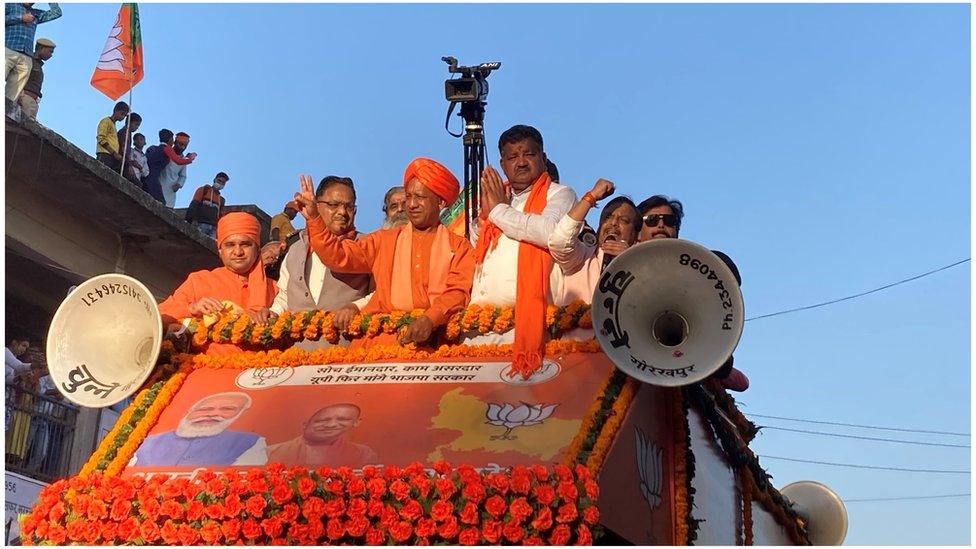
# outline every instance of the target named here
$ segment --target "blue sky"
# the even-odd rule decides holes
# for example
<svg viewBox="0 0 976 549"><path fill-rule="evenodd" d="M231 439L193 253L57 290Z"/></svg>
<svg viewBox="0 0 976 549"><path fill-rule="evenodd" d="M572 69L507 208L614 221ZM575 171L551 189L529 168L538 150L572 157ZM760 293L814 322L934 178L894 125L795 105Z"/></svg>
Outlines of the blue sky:
<svg viewBox="0 0 976 549"><path fill-rule="evenodd" d="M566 182L582 193L602 176L638 201L660 192L683 200L686 212L682 236L730 254L742 273L747 317L854 294L970 256L970 13L967 5L179 5L143 4L141 10L147 77L136 87L133 104L150 144L162 126L192 135L190 150L200 153L176 205L185 207L194 188L224 170L232 176L225 193L230 203L254 203L275 214L293 194L299 173L353 176L359 191L358 228L378 228L381 196L415 155L436 158L461 174L461 142L444 132L443 55L455 55L464 65L499 59L503 67L491 76L486 122L490 162L497 167L497 136L513 123L531 123L543 132L547 152ZM738 399L744 412L875 425L970 432L970 266L966 264L914 282L831 307L748 322L735 361L752 379L752 388ZM110 112L112 103L87 83L119 5L63 5L64 17L38 29L59 46L47 66L39 120L92 154L97 121ZM850 503L849 544L969 544L969 498ZM970 450L832 438L768 430L751 445L760 454L849 463L935 469L969 469ZM798 479L818 479L851 499L969 493L970 476L860 470L763 460L778 487ZM970 439L837 428L758 419L758 424L964 445Z"/></svg>

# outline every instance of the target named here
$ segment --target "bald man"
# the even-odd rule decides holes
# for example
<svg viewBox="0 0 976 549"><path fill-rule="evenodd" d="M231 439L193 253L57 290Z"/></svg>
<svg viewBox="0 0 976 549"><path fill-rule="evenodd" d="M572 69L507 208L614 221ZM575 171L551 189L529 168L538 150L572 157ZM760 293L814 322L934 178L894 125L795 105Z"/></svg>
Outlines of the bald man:
<svg viewBox="0 0 976 549"><path fill-rule="evenodd" d="M325 466L337 467L346 466L355 468L379 463L377 454L368 446L347 441L346 433L360 424L361 418L361 410L356 404L342 403L328 406L317 410L302 426L302 434L294 439L267 447L267 463L280 463L287 466L300 465L312 467Z"/></svg>
<svg viewBox="0 0 976 549"><path fill-rule="evenodd" d="M454 202L460 192L459 183L446 167L432 160L419 157L409 164L404 175L404 186L409 224L372 233L359 240L341 239L328 230L315 200L310 176L301 176L301 193L296 193L295 199L306 219L311 249L330 270L342 273L372 273L376 290L367 304L362 308L362 313L384 313L424 309L423 315L409 324L401 342L427 342L434 330L445 324L450 316L468 303L474 270L473 248L466 239L451 232L440 223L440 211Z"/></svg>
<svg viewBox="0 0 976 549"><path fill-rule="evenodd" d="M128 465L149 466L232 465L261 465L266 463L266 440L255 433L227 430L251 405L251 399L247 394L239 392L226 392L207 396L195 403L182 418L176 429L147 437Z"/></svg>

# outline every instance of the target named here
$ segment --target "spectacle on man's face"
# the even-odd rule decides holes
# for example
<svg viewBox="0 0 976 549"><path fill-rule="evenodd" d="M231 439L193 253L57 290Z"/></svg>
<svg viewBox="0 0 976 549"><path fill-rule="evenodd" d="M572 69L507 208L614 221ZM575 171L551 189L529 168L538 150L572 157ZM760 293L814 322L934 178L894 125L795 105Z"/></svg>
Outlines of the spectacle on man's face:
<svg viewBox="0 0 976 549"><path fill-rule="evenodd" d="M407 215L414 228L425 229L435 226L440 223L440 211L445 205L443 200L424 185L417 178L413 178L406 185L405 192Z"/></svg>
<svg viewBox="0 0 976 549"><path fill-rule="evenodd" d="M221 260L224 265L233 272L237 274L244 275L248 274L251 268L259 256L259 248L255 242L249 237L244 235L231 235L220 244L218 251Z"/></svg>
<svg viewBox="0 0 976 549"><path fill-rule="evenodd" d="M405 192L398 192L393 194L385 205L385 212L388 219L400 212L406 212L406 197Z"/></svg>
<svg viewBox="0 0 976 549"><path fill-rule="evenodd" d="M501 155L500 162L503 171L511 184L513 190L521 191L530 186L546 169L546 158L538 143L533 139L526 139L517 142L505 144L500 151Z"/></svg>
<svg viewBox="0 0 976 549"><path fill-rule="evenodd" d="M337 184L328 188L316 199L319 212L329 230L334 234L338 235L344 233L354 224L356 209L355 199L351 188L344 184Z"/></svg>
<svg viewBox="0 0 976 549"><path fill-rule="evenodd" d="M310 442L320 442L333 440L349 429L359 425L360 413L357 408L348 406L332 406L319 411L304 424L303 437Z"/></svg>
<svg viewBox="0 0 976 549"><path fill-rule="evenodd" d="M598 243L602 243L609 239L616 240L623 240L629 245L634 244L637 234L633 225L639 214L635 208L626 203L619 203L607 216L599 227L598 236Z"/></svg>
<svg viewBox="0 0 976 549"><path fill-rule="evenodd" d="M204 401L186 415L186 421L191 424L197 426L208 426L220 423L236 417L243 409L245 405L245 401L239 397L227 396L229 397L217 397L210 399Z"/></svg>
<svg viewBox="0 0 976 549"><path fill-rule="evenodd" d="M643 223L638 238L638 242L644 242L656 238L676 238L678 233L677 226L677 219L671 207L667 205L660 205L654 207L647 211L643 217Z"/></svg>

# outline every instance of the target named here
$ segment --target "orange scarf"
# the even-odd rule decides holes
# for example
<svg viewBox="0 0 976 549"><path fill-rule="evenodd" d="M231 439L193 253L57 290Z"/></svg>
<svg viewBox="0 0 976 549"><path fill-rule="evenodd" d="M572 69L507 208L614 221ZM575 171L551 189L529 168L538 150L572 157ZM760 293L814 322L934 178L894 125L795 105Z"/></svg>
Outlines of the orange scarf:
<svg viewBox="0 0 976 549"><path fill-rule="evenodd" d="M407 224L400 231L397 237L391 274L390 299L392 308L403 311L409 311L422 305L414 302L412 290L412 282L413 231L412 224ZM429 270L427 294L430 306L447 289L447 278L453 253L451 248L449 232L444 225L438 225L432 245Z"/></svg>
<svg viewBox="0 0 976 549"><path fill-rule="evenodd" d="M514 310L515 330L512 368L507 374L512 378L517 372L526 380L541 367L545 344L544 340L546 304L552 259L548 249L526 242L519 242L516 299ZM526 214L541 214L546 206L551 181L549 175L545 172L534 182L523 211ZM484 224L475 251L476 262L481 265L488 252L495 248L502 233L496 225L489 221Z"/></svg>

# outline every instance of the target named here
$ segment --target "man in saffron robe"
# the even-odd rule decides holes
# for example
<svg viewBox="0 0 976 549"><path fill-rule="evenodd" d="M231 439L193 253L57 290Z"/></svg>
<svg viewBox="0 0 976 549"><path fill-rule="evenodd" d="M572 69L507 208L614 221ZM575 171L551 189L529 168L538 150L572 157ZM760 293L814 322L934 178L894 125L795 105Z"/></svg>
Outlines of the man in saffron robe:
<svg viewBox="0 0 976 549"><path fill-rule="evenodd" d="M429 339L434 329L445 324L450 315L464 307L469 299L474 267L472 247L466 239L449 231L439 220L439 211L455 201L460 192L460 184L446 167L430 159L418 158L409 164L403 176L409 224L374 232L359 240L341 239L328 230L319 212L312 189L311 176L301 176L301 192L294 195L305 217L311 248L328 268L335 272L356 273L373 273L375 292L363 308L362 313L383 313L423 309L424 313L410 324L400 342L422 343Z"/></svg>
<svg viewBox="0 0 976 549"><path fill-rule="evenodd" d="M345 435L347 431L358 426L361 420L361 410L356 404L344 403L327 406L318 410L302 425L302 435L288 441L269 446L267 450L267 463L280 463L287 466L301 465L310 467L327 466L335 467L344 466L355 468L379 462L377 454L368 446L348 441Z"/></svg>
<svg viewBox="0 0 976 549"><path fill-rule="evenodd" d="M193 272L159 307L165 326L187 318L219 313L223 308L222 301L230 301L239 306L255 323L264 323L271 317L270 308L277 290L274 281L266 278L263 266L259 259L260 225L255 217L245 212L232 212L221 217L217 225L217 248L223 266L214 269ZM225 344L210 344L208 354L219 354L237 350L236 346Z"/></svg>
<svg viewBox="0 0 976 549"><path fill-rule="evenodd" d="M516 125L503 133L499 139L500 164L509 181L503 183L497 172L490 166L486 167L481 178L480 211L485 223L480 227L475 253L478 269L473 284L471 303L515 307L513 372L518 372L527 378L540 367L544 348L545 314L547 304L553 302L553 295L562 294L563 275L560 268L556 268L548 249L548 240L559 221L575 204L576 196L572 188L553 182L548 174L541 132L530 126ZM478 340L484 338L473 338L469 342L489 342Z"/></svg>
<svg viewBox="0 0 976 549"><path fill-rule="evenodd" d="M266 443L264 438L254 433L227 430L251 405L251 399L247 394L238 392L227 392L206 396L193 405L181 420L176 429L147 437L128 464L132 466L246 465L263 465L266 461Z"/></svg>

